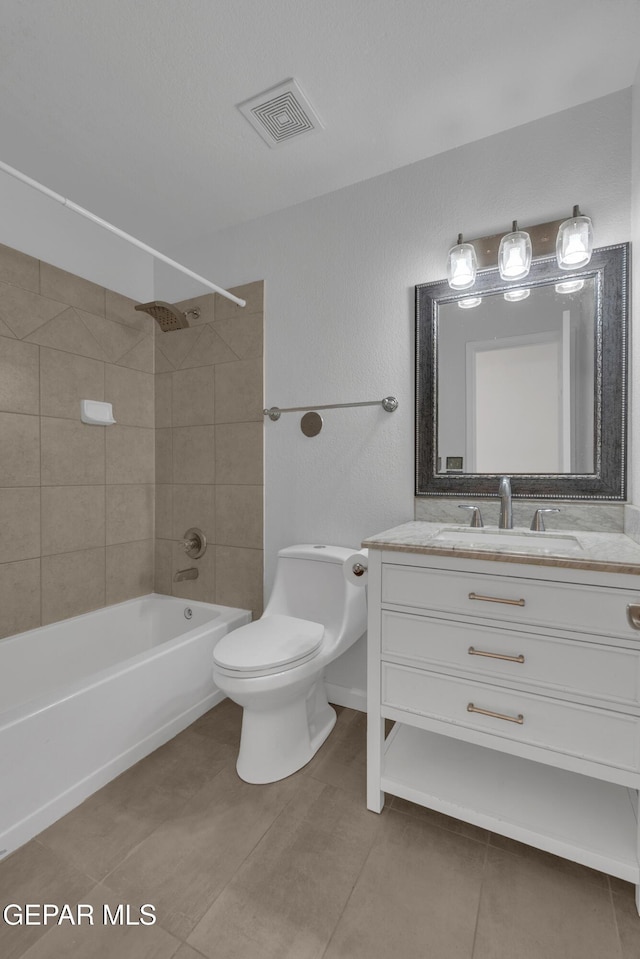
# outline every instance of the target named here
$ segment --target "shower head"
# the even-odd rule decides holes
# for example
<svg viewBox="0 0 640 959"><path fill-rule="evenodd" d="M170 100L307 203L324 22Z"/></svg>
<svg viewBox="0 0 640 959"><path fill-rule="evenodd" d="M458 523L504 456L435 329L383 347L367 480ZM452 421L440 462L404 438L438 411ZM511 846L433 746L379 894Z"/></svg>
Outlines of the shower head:
<svg viewBox="0 0 640 959"><path fill-rule="evenodd" d="M197 318L200 314L200 309L190 309L186 313L181 311L171 304L161 301L153 301L148 303L136 305L136 310L145 312L152 316L157 322L160 327L162 332L177 330L189 327L189 322L186 315L191 315Z"/></svg>

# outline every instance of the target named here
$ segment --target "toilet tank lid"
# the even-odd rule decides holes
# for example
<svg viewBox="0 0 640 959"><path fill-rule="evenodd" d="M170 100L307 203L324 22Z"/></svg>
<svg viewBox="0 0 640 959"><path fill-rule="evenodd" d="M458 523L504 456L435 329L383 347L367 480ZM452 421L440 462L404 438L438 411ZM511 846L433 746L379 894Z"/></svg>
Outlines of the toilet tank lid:
<svg viewBox="0 0 640 959"><path fill-rule="evenodd" d="M357 549L329 545L311 544L300 544L291 546L281 549L278 553L278 557L289 558L296 558L341 564Z"/></svg>

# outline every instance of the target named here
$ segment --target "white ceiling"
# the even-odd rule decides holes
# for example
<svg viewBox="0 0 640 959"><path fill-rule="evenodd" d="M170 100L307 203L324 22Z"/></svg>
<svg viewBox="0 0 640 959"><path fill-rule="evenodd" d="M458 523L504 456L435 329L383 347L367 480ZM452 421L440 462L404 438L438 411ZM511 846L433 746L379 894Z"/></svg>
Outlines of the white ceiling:
<svg viewBox="0 0 640 959"><path fill-rule="evenodd" d="M0 0L0 159L158 248L170 252L182 243L632 85L640 54L640 0ZM236 108L236 104L289 77L295 77L327 126L321 133L270 150Z"/></svg>

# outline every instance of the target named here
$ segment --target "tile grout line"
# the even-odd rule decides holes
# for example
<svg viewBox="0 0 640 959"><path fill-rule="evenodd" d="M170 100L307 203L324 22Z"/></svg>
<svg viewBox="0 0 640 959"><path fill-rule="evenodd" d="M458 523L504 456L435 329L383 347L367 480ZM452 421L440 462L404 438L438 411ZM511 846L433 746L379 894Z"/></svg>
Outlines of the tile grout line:
<svg viewBox="0 0 640 959"><path fill-rule="evenodd" d="M478 903L471 950L469 959L473 959L475 952L477 938L482 901L485 882L490 844L490 832L488 832L484 859L478 899Z"/></svg>

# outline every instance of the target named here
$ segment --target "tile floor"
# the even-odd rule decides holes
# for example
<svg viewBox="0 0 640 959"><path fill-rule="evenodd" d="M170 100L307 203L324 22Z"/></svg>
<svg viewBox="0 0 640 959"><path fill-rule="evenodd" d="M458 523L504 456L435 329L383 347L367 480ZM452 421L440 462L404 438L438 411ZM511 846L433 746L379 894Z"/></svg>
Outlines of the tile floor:
<svg viewBox="0 0 640 959"><path fill-rule="evenodd" d="M640 954L640 920L635 912L632 886L394 798L379 817L365 809L365 716L342 708L333 734L308 767L283 782L253 787L238 780L234 767L240 727L240 710L227 700L0 864L0 900L5 903L92 904L96 924L10 927L0 920L1 959L318 959L636 959ZM144 902L156 906L156 925L102 925L103 904L130 904L132 921Z"/></svg>

